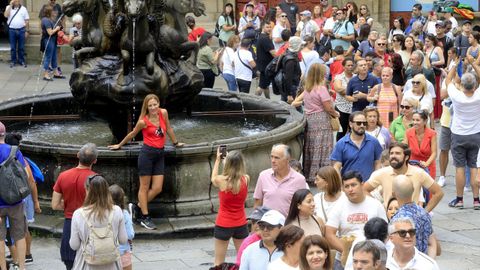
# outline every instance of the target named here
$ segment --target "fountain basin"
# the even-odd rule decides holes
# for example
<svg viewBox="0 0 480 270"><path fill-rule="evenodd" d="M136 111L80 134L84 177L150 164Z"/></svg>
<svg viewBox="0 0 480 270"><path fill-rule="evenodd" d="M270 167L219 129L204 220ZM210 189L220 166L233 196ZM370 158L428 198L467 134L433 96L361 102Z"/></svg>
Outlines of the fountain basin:
<svg viewBox="0 0 480 270"><path fill-rule="evenodd" d="M153 216L162 216L175 217L210 214L216 212L218 208L217 190L211 186L210 177L218 146L225 143L229 150L241 150L246 158L247 172L251 177L250 192L254 189L259 172L270 167L270 150L273 145L279 143L288 144L292 150L293 158L299 159L302 149L302 142L297 136L302 132L306 122L305 118L292 107L282 102L273 101L246 94L207 89L203 89L193 102L193 111L241 110L240 98L246 110L261 109L286 110L289 114L261 115L254 117L256 121L263 121L273 125L272 129L255 134L229 138L206 139L202 142L191 143L182 148L174 148L171 144L166 146L166 168L163 192L149 205ZM44 173L46 181L38 185L40 199L50 201L54 183L60 172L76 166L78 161L76 155L82 144L49 142L40 140L31 140L24 134L24 139L21 145L22 152L37 163ZM129 201L136 201L138 188L137 159L141 144L136 143L125 146L119 151L111 151L104 145L99 145L99 157L92 170L103 175L112 184L117 182L125 191ZM28 97L22 97L8 100L0 104L0 115L29 115L32 105L34 115L67 114L82 113L82 105L76 102L69 92L64 93L45 94ZM7 127L7 131L12 132L19 123L4 121ZM232 117L220 117L226 122L232 121ZM249 199L250 206L253 199Z"/></svg>

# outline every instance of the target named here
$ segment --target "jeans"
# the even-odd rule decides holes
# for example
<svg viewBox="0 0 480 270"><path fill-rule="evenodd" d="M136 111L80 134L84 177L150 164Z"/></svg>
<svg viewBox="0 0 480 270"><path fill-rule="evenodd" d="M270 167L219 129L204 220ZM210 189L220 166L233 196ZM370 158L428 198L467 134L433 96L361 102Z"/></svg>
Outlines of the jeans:
<svg viewBox="0 0 480 270"><path fill-rule="evenodd" d="M222 73L222 77L223 77L227 84L229 92L230 91L237 91L237 83L234 75L226 73Z"/></svg>
<svg viewBox="0 0 480 270"><path fill-rule="evenodd" d="M43 42L45 42L45 55L43 65L44 70L48 70L50 66L53 70L57 70L57 40L55 35L55 39L53 36L49 41L46 37Z"/></svg>
<svg viewBox="0 0 480 270"><path fill-rule="evenodd" d="M14 64L18 63L21 64L25 64L24 50L25 44L25 33L26 31L24 26L23 28L17 29L9 29L9 40L11 52L11 63ZM18 54L18 60L17 57L17 52Z"/></svg>

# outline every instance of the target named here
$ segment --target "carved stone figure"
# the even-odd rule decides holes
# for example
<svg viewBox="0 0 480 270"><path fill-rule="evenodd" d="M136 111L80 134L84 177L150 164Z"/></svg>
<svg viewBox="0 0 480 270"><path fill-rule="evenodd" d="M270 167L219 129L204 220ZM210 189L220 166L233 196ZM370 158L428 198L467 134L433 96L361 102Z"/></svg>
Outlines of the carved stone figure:
<svg viewBox="0 0 480 270"><path fill-rule="evenodd" d="M80 61L80 67L74 71L70 79L70 85L73 96L84 106L85 112L92 116L107 120L113 133L116 138L123 138L137 119L143 98L146 94L154 93L161 97L164 106L173 111L178 111L190 106L194 98L201 90L203 83L203 75L195 65L198 48L197 43L188 41L184 17L186 13L193 12L199 15L203 14L205 7L199 0L65 0L63 6L64 12L68 17L79 11L83 15L82 39L74 45Z"/></svg>

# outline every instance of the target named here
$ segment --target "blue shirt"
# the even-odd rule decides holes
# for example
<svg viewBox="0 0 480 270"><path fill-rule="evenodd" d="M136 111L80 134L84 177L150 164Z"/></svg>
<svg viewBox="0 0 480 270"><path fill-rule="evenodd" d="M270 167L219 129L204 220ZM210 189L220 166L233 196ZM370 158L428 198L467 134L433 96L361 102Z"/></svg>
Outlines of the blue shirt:
<svg viewBox="0 0 480 270"><path fill-rule="evenodd" d="M120 244L118 247L120 254L120 255L124 255L127 252L131 252L131 250L130 241L134 239L135 234L132 221L132 217L131 216L127 210L123 209L122 211L124 216L125 227L127 235L127 237L129 241L125 244Z"/></svg>
<svg viewBox="0 0 480 270"><path fill-rule="evenodd" d="M411 202L400 207L396 214L391 219L394 220L403 217L408 217L412 219L415 223L416 235L416 245L417 249L424 253L428 252L427 251L428 245L428 240L429 236L433 233L432 224L430 215L426 211L426 210L413 202Z"/></svg>
<svg viewBox="0 0 480 270"><path fill-rule="evenodd" d="M260 240L251 244L246 248L242 254L240 266L239 270L263 270L267 269L269 263L283 256L283 252L276 249L270 254L267 248L263 246L263 242L264 241Z"/></svg>
<svg viewBox="0 0 480 270"><path fill-rule="evenodd" d="M338 34L342 36L346 36L353 35L355 31L354 28L353 24L346 19L343 22L337 21L334 26L332 30L334 34ZM342 46L345 51L347 51L351 45L350 41L342 40L344 39L332 39L331 42L331 46L333 50L336 46Z"/></svg>
<svg viewBox="0 0 480 270"><path fill-rule="evenodd" d="M333 161L337 161L342 163L342 168L341 172L342 176L346 172L351 170L358 171L362 176L364 182L367 181L374 170L375 161L379 160L381 156L382 148L377 139L366 133L360 148L351 140L349 132L344 137L337 142L332 152L330 159Z"/></svg>
<svg viewBox="0 0 480 270"><path fill-rule="evenodd" d="M346 93L346 95L351 96L353 96L354 92L357 91L367 94L368 94L373 87L378 84L378 78L370 74L368 74L364 80L361 80L358 76L354 76L349 82L347 86ZM364 108L370 103L365 99L359 99L358 101L354 102L353 103L352 108L352 112L359 111L363 111Z"/></svg>
<svg viewBox="0 0 480 270"><path fill-rule="evenodd" d="M4 162L9 156L11 150L11 146L7 144L3 143L4 144L0 144L0 163ZM24 158L20 150L17 150L16 154L16 158L25 168L25 163ZM10 205L5 202L0 198L0 208L3 208L11 206L18 204L17 203Z"/></svg>

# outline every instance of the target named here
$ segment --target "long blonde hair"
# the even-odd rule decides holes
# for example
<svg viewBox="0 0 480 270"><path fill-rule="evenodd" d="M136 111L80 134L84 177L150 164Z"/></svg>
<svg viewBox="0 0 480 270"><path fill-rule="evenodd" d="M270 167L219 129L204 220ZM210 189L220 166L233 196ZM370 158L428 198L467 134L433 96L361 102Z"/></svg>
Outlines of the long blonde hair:
<svg viewBox="0 0 480 270"><path fill-rule="evenodd" d="M148 116L148 103L151 99L155 99L159 104L160 106L160 101L157 95L153 94L148 94L144 99L142 105L141 112L139 118L139 120L143 119L147 114Z"/></svg>
<svg viewBox="0 0 480 270"><path fill-rule="evenodd" d="M324 84L326 68L321 64L319 63L315 63L310 66L308 73L307 74L307 75L305 83L305 90L310 93L312 89L316 86L320 86Z"/></svg>
<svg viewBox="0 0 480 270"><path fill-rule="evenodd" d="M227 190L231 190L232 194L238 194L240 190L241 186L241 181L242 177L246 174L244 158L240 151L234 150L236 151L231 151L227 154L223 171L222 175L226 177L227 183Z"/></svg>
<svg viewBox="0 0 480 270"><path fill-rule="evenodd" d="M95 220L101 223L105 217L106 219L106 214L110 212L113 208L113 201L109 189L108 183L104 177L100 175L96 174L88 177L85 185L88 192L87 193L83 206L87 211L90 210L88 214L88 219L93 215Z"/></svg>

